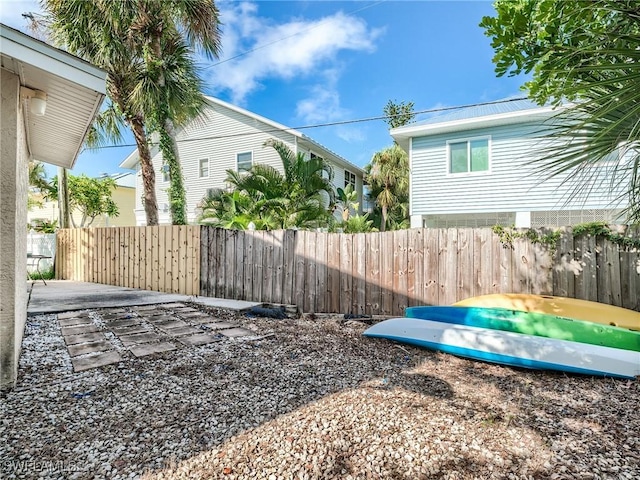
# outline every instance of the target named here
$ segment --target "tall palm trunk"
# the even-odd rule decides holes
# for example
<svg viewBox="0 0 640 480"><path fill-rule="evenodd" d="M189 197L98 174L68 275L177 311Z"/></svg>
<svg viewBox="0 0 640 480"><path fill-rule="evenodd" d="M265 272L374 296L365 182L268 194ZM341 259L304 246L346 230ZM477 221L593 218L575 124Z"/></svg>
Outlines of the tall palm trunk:
<svg viewBox="0 0 640 480"><path fill-rule="evenodd" d="M174 124L169 113L169 101L164 94L162 98L163 104L157 106L156 120L160 135L160 146L163 156L163 160L168 167L170 183L169 195L172 224L177 225L187 225L186 204L186 195L175 134ZM163 33L162 23L158 23L152 35L150 50L156 58L146 59L148 64L157 65L162 65L161 37ZM165 89L166 85L164 66L154 68L158 75L158 84L161 91Z"/></svg>
<svg viewBox="0 0 640 480"><path fill-rule="evenodd" d="M147 226L155 226L159 224L157 199L155 189L155 172L153 166L149 147L143 121L138 117L134 117L128 121L134 135L138 150L144 189L144 195L143 200L147 222Z"/></svg>

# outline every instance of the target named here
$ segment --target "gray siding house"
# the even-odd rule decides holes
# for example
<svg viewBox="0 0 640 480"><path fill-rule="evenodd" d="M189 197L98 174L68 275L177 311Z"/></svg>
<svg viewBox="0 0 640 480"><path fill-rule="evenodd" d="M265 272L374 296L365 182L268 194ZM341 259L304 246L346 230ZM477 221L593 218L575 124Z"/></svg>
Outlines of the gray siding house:
<svg viewBox="0 0 640 480"><path fill-rule="evenodd" d="M226 169L237 170L249 167L254 164L268 164L283 172L280 158L273 148L262 146L267 139L276 139L285 143L295 152L322 157L334 168L334 186L342 188L351 183L362 201L363 170L298 131L236 106L212 97L206 97L207 103L204 113L181 129L177 136L180 159L186 188L188 221L195 224L198 216L198 205L211 188L225 188ZM171 223L167 190L169 186L169 177L163 170L162 152L155 148L152 159L156 176L156 191L158 202L160 224ZM137 149L121 163L120 168L135 169L137 174L135 211L137 225L146 225L146 219L142 201L143 187Z"/></svg>
<svg viewBox="0 0 640 480"><path fill-rule="evenodd" d="M613 193L609 191L605 166L593 175L592 185L576 190L577 184L566 176L557 176L550 179L541 176L530 162L542 156L540 150L549 146L551 140L548 134L557 111L550 107L540 107L527 100L508 100L503 102L465 108L431 118L425 121L393 129L390 133L402 148L408 152L410 161L410 211L412 227L478 227L498 224L522 227L561 226L593 221L614 222L620 210L619 192Z"/></svg>

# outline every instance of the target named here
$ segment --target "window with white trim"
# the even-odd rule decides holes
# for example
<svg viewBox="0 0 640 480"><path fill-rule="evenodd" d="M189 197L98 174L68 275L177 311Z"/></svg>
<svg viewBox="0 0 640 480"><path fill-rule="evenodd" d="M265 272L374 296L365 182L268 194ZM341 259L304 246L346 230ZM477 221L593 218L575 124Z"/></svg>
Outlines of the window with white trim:
<svg viewBox="0 0 640 480"><path fill-rule="evenodd" d="M453 174L480 172L489 170L489 138L479 138L467 140L447 142L448 154L448 173Z"/></svg>
<svg viewBox="0 0 640 480"><path fill-rule="evenodd" d="M163 179L163 182L168 182L170 181L169 170L169 166L167 165L163 165L161 168L162 175Z"/></svg>
<svg viewBox="0 0 640 480"><path fill-rule="evenodd" d="M209 160L208 158L204 158L199 160L199 177L201 178L205 178L209 177Z"/></svg>
<svg viewBox="0 0 640 480"><path fill-rule="evenodd" d="M252 166L252 152L245 152L241 153L238 153L236 158L237 162L237 172L245 171L249 170Z"/></svg>
<svg viewBox="0 0 640 480"><path fill-rule="evenodd" d="M356 186L356 175L353 173L345 169L344 174L344 179L345 177L344 184L344 185L346 189L350 184L355 192Z"/></svg>

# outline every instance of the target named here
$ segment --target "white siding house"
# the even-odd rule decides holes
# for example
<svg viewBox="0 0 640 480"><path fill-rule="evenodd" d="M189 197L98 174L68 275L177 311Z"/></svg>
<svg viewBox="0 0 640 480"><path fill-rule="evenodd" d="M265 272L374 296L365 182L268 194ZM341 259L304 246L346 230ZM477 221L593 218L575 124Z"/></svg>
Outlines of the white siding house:
<svg viewBox="0 0 640 480"><path fill-rule="evenodd" d="M188 221L195 223L198 215L197 206L211 188L225 188L226 171L245 168L253 164L268 164L283 172L280 158L273 148L262 146L269 139L277 139L288 145L293 151L322 157L333 167L335 187L345 188L346 182L353 182L360 199L362 198L362 188L363 170L297 131L251 112L215 98L207 97L207 105L201 117L192 121L179 131L177 138L180 160L186 188ZM162 154L155 148L152 159L156 176L156 191L158 202L160 224L167 224L171 222L167 189L169 185L168 175L164 174ZM135 210L137 225L146 225L146 220L143 203L143 186L137 150L129 155L121 164L122 168L136 169L137 173Z"/></svg>
<svg viewBox="0 0 640 480"><path fill-rule="evenodd" d="M613 193L609 191L605 166L593 175L592 185L578 185L564 175L548 178L540 174L531 162L543 155L540 150L549 146L551 140L548 134L557 111L549 107L539 107L527 100L511 100L493 104L465 108L421 122L394 129L390 132L399 145L408 152L410 161L410 211L412 227L448 227L510 225L521 227L560 226L593 221L615 221L620 209L619 192Z"/></svg>

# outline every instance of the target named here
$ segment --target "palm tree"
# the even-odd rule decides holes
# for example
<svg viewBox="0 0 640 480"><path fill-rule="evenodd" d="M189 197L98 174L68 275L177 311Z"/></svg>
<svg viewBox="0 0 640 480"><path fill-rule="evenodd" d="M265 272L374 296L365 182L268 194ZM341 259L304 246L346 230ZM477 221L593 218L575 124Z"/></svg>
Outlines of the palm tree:
<svg viewBox="0 0 640 480"><path fill-rule="evenodd" d="M327 225L335 202L335 191L331 182L333 171L330 165L321 158L306 159L303 153L295 154L285 143L270 139L264 145L272 147L277 151L283 164L284 174L269 165L255 164L246 173L228 170L226 182L233 188L232 192L217 191L203 201L203 214L200 221L206 221L207 216L215 219L218 225L232 224L234 228L246 228L250 221L259 229L315 228Z"/></svg>
<svg viewBox="0 0 640 480"><path fill-rule="evenodd" d="M174 122L180 124L196 115L204 104L190 46L200 46L207 55L217 55L219 42L219 26L217 9L211 0L177 0L169 2L158 0L131 0L114 2L110 0L95 0L91 2L70 0L43 0L43 5L51 17L50 26L55 38L71 52L88 60L108 71L107 89L110 100L115 107L113 113L119 113L132 130L138 148L144 187L144 204L148 225L158 225L157 201L155 193L155 178L147 135L149 131L159 131L164 160L170 166L173 223L186 223L184 192L175 142ZM118 123L108 120L105 125L116 127Z"/></svg>
<svg viewBox="0 0 640 480"><path fill-rule="evenodd" d="M160 134L160 146L165 164L168 168L170 183L169 196L173 224L186 224L186 197L175 135L175 125L195 117L200 112L204 102L200 82L192 57L190 48L198 48L209 58L218 57L220 49L220 26L218 10L212 0L137 0L137 14L131 28L140 39L142 44L142 56L145 66L143 79L134 93L134 100L146 114L154 130Z"/></svg>
<svg viewBox="0 0 640 480"><path fill-rule="evenodd" d="M382 213L382 218L380 226L380 231L384 232L389 223L390 211L399 212L401 216L406 217L408 202L409 179L408 156L402 148L395 144L394 145L376 153L371 160L366 178L371 188L371 193Z"/></svg>
<svg viewBox="0 0 640 480"><path fill-rule="evenodd" d="M102 68L107 72L107 91L111 106L105 118L115 115L122 117L133 133L139 154L144 190L143 202L146 215L147 225L158 225L157 201L155 191L155 177L147 135L145 119L142 111L135 108L131 101L132 93L136 85L136 79L140 76L141 61L132 45L130 31L132 20L131 2L110 2L106 0L99 0L91 2L63 0L43 0L43 6L49 17L46 23L55 43L62 45L70 52L81 57ZM106 129L94 129L90 137L98 144L99 130L107 135L118 136L118 123L112 120L103 122L105 127L113 127Z"/></svg>

